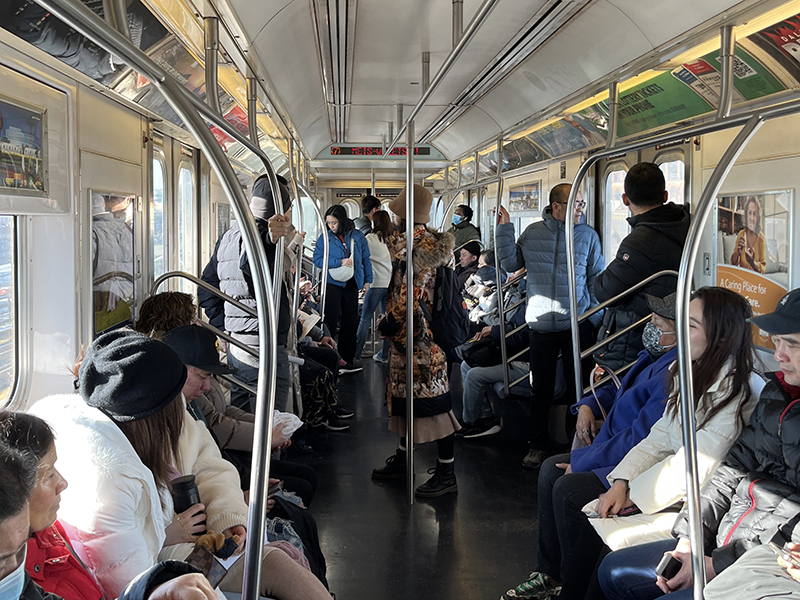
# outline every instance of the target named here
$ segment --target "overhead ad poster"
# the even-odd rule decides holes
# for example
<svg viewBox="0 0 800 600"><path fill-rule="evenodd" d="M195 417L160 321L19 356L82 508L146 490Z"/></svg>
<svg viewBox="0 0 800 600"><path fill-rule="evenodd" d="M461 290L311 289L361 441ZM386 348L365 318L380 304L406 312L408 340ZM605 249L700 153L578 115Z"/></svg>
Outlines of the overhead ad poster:
<svg viewBox="0 0 800 600"><path fill-rule="evenodd" d="M622 137L695 117L717 109L720 97L721 79L719 51L715 51L698 59L661 74L621 94L619 100L617 134ZM734 77L734 102L762 97L785 89L783 85L754 57L738 46L735 52L733 69Z"/></svg>
<svg viewBox="0 0 800 600"><path fill-rule="evenodd" d="M800 15L796 15L749 36L746 40L751 41L764 51L792 76L796 80L800 82Z"/></svg>
<svg viewBox="0 0 800 600"><path fill-rule="evenodd" d="M8 188L38 192L44 191L43 172L43 111L30 110L5 101L0 100L0 188L6 194Z"/></svg>
<svg viewBox="0 0 800 600"><path fill-rule="evenodd" d="M719 197L717 201L717 276L717 285L735 291L747 299L755 316L774 311L779 300L787 293L789 286L789 258L791 254L791 208L793 191L782 191ZM774 348L769 335L753 325L753 334L756 345L766 348Z"/></svg>
<svg viewBox="0 0 800 600"><path fill-rule="evenodd" d="M607 119L597 109L599 105L595 105L595 107L566 116L531 133L527 137L547 153L553 156L560 156L598 145L605 145L607 134Z"/></svg>

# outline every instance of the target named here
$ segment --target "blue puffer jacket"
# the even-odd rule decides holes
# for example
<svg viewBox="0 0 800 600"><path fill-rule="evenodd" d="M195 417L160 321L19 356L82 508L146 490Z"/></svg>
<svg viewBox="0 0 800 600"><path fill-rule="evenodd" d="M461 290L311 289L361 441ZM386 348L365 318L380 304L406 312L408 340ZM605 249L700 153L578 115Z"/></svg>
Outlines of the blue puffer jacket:
<svg viewBox="0 0 800 600"><path fill-rule="evenodd" d="M348 231L345 235L345 244L327 228L327 233L330 247L329 251L328 264L329 269L340 267L342 260L348 257L352 245L353 262L355 282L359 290L363 288L365 282L372 283L373 276L368 243L363 233L356 229ZM313 261L316 267L322 269L324 264L324 241L321 234L316 243L313 256ZM327 283L344 287L346 282L337 281L328 274Z"/></svg>
<svg viewBox="0 0 800 600"><path fill-rule="evenodd" d="M515 242L514 224L508 223L497 226L496 248L504 269L510 273L523 267L527 269L527 297L526 320L530 328L539 332L563 331L570 328L569 307L569 291L566 252L566 238L565 223L554 219L548 206L543 213L543 220L529 225ZM603 268L604 263L599 238L596 232L586 224L575 225L576 274L578 297L578 313L582 313L598 303L593 291L594 281ZM599 325L603 314L596 314L590 319L595 327Z"/></svg>
<svg viewBox="0 0 800 600"><path fill-rule="evenodd" d="M641 351L636 362L623 379L619 391L611 382L596 391L598 399L606 412L608 417L590 446L571 451L570 461L573 472L594 472L603 484L609 487L606 477L631 449L648 435L652 427L663 415L670 377L668 369L677 356L676 348L667 352L654 362L646 350ZM589 393L571 408L576 415L581 405L588 405L597 419L602 417L593 396Z"/></svg>

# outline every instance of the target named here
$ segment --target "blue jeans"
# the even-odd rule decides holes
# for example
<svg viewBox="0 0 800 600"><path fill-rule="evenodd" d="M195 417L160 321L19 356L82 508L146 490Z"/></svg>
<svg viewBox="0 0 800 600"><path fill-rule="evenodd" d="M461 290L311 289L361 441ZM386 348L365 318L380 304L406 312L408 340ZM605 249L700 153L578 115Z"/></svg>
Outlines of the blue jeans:
<svg viewBox="0 0 800 600"><path fill-rule="evenodd" d="M503 366L499 365L488 367L469 367L468 363L461 361L461 369L463 392L463 405L462 418L465 423L474 424L478 419L494 417L492 407L486 394L495 382L503 382ZM509 381L514 381L529 372L519 367L519 363L513 362L509 366ZM524 382L518 386L523 386Z"/></svg>
<svg viewBox="0 0 800 600"><path fill-rule="evenodd" d="M380 305L381 311L385 313L388 288L376 288L370 287L366 293L363 302L360 322L358 326L356 341L355 360L360 359L372 319L374 313Z"/></svg>
<svg viewBox="0 0 800 600"><path fill-rule="evenodd" d="M598 570L598 580L607 600L652 600L665 595L656 585L655 568L665 552L674 550L678 540L671 539L643 544L612 552L605 557ZM669 594L669 600L692 600L692 588Z"/></svg>

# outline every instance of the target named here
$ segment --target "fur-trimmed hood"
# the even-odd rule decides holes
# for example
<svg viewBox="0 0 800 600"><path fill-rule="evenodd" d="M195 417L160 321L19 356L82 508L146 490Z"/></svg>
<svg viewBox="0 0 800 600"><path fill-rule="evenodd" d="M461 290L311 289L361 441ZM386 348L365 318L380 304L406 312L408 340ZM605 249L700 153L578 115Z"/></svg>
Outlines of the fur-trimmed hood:
<svg viewBox="0 0 800 600"><path fill-rule="evenodd" d="M453 259L453 251L455 239L451 233L445 232L441 233L433 231L420 224L416 224L414 232L414 240L413 261L416 267L433 269L450 264ZM406 254L406 239L405 232L398 232L391 240L389 245L392 252L393 261L404 259Z"/></svg>

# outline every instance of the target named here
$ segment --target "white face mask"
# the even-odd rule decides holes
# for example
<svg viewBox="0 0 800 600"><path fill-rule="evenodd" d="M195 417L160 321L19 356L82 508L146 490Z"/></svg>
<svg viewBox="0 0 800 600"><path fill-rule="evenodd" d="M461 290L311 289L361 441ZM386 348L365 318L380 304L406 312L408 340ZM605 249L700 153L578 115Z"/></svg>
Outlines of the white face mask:
<svg viewBox="0 0 800 600"><path fill-rule="evenodd" d="M21 563L17 569L0 581L0 600L19 600L22 593L25 581L25 556L23 556Z"/></svg>

